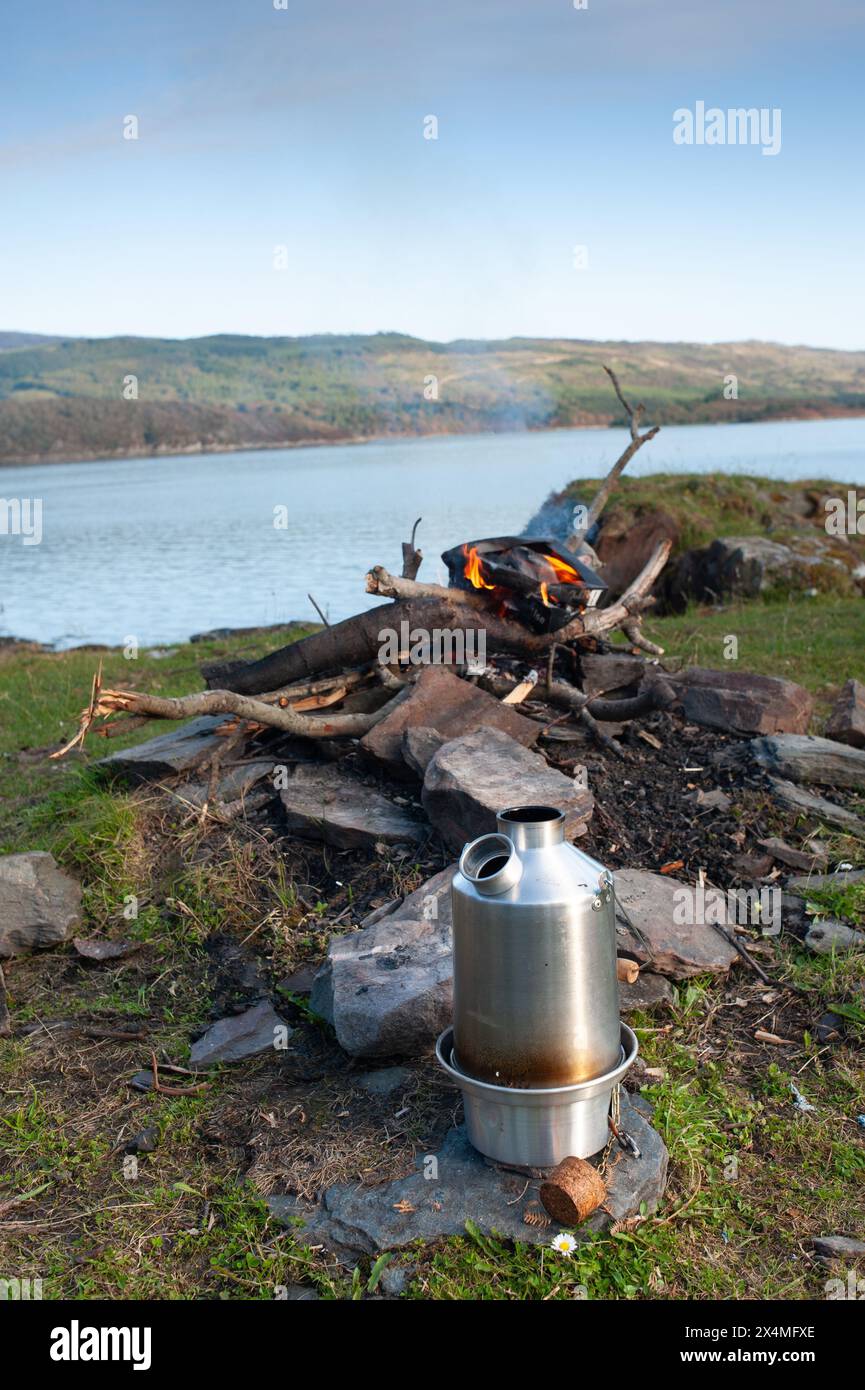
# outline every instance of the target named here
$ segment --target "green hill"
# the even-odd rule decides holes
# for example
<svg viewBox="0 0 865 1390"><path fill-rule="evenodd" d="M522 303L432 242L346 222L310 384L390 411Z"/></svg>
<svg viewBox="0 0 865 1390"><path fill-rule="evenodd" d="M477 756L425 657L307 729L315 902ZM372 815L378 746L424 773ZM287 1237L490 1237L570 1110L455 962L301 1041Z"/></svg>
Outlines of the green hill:
<svg viewBox="0 0 865 1390"><path fill-rule="evenodd" d="M653 422L672 423L865 414L865 354L754 342L706 345L535 339L433 343L398 334L265 338L225 335L186 340L129 338L66 339L0 332L0 464L282 445L380 436L532 429L620 423L622 416L600 364L615 365L629 397L643 400ZM732 374L738 378L738 399L724 399L724 382ZM130 376L136 378L138 399L124 399Z"/></svg>

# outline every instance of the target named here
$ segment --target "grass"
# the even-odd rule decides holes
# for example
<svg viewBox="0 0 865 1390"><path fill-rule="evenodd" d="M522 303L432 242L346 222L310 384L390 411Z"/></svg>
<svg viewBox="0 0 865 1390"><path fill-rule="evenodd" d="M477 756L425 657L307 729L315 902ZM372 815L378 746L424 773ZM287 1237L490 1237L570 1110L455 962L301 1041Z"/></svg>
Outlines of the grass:
<svg viewBox="0 0 865 1390"><path fill-rule="evenodd" d="M0 1277L41 1277L46 1298L270 1299L301 1282L328 1299L374 1297L384 1266L346 1271L271 1220L263 1197L276 1186L314 1193L333 1181L378 1180L402 1171L415 1143L432 1144L454 1105L431 1066L413 1071L405 1133L394 1137L392 1117L358 1092L325 1031L284 991L286 1014L328 1064L291 1074L270 1059L212 1074L207 1091L187 1096L130 1092L127 1080L155 1046L161 1059L183 1064L190 1035L235 996L223 981L219 943L247 941L274 981L297 961L324 954L332 920L358 897L367 868L292 862L282 847L233 831L215 839L158 794L107 789L88 768L100 745L75 762L49 763L42 754L72 734L98 657L95 653L45 653L0 651L0 838L5 849L48 848L84 881L85 932L122 936L140 947L132 956L98 967L79 961L70 947L11 963L6 970L15 1026L49 1025L0 1043ZM699 978L680 985L672 1012L635 1019L656 1124L670 1151L670 1181L663 1205L582 1244L571 1259L543 1247L515 1246L470 1228L463 1237L395 1254L390 1266L408 1270L407 1299L822 1299L828 1273L808 1256L809 1237L834 1232L860 1235L865 1148L856 1116L865 1112L863 1070L865 963L862 956L815 957L782 937L760 959L772 977L808 990L807 996L782 994L737 968L728 983ZM723 638L738 634L741 667L802 680L817 696L819 716L842 679L862 672L861 616L858 603L818 597L650 620L646 626L676 660L721 665ZM173 692L196 688L198 660L234 654L239 643L215 643L129 664L116 652L102 654L107 682ZM822 909L848 916L862 911L860 890L808 893ZM374 869L380 893L415 884L419 866L379 864ZM842 1039L831 1049L815 1041L820 1013L844 1007ZM148 1125L157 1129L158 1148L130 1165L123 1144ZM145 1045L92 1035L124 1027L146 1029ZM753 1041L758 1026L793 1040L781 1049ZM260 655L275 639L264 635L244 639L244 655ZM816 1109L797 1110L792 1082ZM129 896L137 899L138 917L122 916Z"/></svg>
<svg viewBox="0 0 865 1390"><path fill-rule="evenodd" d="M795 681L813 693L817 701L814 732L821 732L829 706L846 678L865 680L865 606L861 599L843 599L819 594L813 597L793 596L773 602L756 601L732 603L722 609L692 608L685 614L659 618L649 615L643 627L647 635L665 648L665 660L731 670L752 671ZM736 639L736 658L727 659L731 636Z"/></svg>

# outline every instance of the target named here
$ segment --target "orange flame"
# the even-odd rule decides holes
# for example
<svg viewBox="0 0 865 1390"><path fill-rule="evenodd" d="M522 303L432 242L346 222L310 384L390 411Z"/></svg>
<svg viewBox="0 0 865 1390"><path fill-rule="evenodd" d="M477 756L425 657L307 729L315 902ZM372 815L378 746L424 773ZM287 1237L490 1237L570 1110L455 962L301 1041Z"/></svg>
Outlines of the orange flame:
<svg viewBox="0 0 865 1390"><path fill-rule="evenodd" d="M544 606L550 606L550 600L548 594L548 587L545 582L541 582L540 589L541 598Z"/></svg>
<svg viewBox="0 0 865 1390"><path fill-rule="evenodd" d="M481 589L493 590L496 586L485 581L482 575L482 561L475 547L463 545L462 550L466 558L466 564L464 568L464 577L468 579L474 588Z"/></svg>
<svg viewBox="0 0 865 1390"><path fill-rule="evenodd" d="M583 581L575 569L562 560L552 555L544 554L543 558L551 567L556 575L557 583L570 583L583 586Z"/></svg>

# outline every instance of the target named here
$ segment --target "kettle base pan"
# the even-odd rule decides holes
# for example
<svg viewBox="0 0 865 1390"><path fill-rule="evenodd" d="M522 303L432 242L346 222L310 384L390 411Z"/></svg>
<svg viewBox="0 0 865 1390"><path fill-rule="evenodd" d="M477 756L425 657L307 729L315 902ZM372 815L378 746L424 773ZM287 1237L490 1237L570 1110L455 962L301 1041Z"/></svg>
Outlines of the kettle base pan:
<svg viewBox="0 0 865 1390"><path fill-rule="evenodd" d="M453 1028L445 1029L436 1044L436 1059L462 1092L468 1139L480 1153L502 1164L516 1167L553 1168L566 1157L589 1158L603 1149L610 1135L608 1120L613 1086L620 1082L636 1058L639 1049L635 1033L622 1022L620 1059L616 1066L602 1076L563 1087L521 1089L501 1086L473 1079L453 1065Z"/></svg>

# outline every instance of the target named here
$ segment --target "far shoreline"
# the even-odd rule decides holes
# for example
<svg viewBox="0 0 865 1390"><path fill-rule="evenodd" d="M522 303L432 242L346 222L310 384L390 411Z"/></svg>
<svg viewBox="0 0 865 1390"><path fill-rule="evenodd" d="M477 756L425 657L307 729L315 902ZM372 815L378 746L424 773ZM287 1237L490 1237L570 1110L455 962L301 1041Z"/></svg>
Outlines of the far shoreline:
<svg viewBox="0 0 865 1390"><path fill-rule="evenodd" d="M241 453L260 453L307 448L317 449L387 443L402 443L431 440L553 434L565 431L588 431L627 430L624 421L598 419L517 429L435 430L414 433L398 432L342 437L317 437L299 440L197 445L184 448L128 450L61 457L46 455L14 459L0 459L0 469L33 468L81 463L111 463L139 459L192 459L222 454ZM841 407L818 411L811 407L798 413L744 415L732 420L684 420L660 425L661 432L698 427L731 427L739 425L773 425L783 423L810 423L837 420L865 420L865 412L858 408L848 410Z"/></svg>

